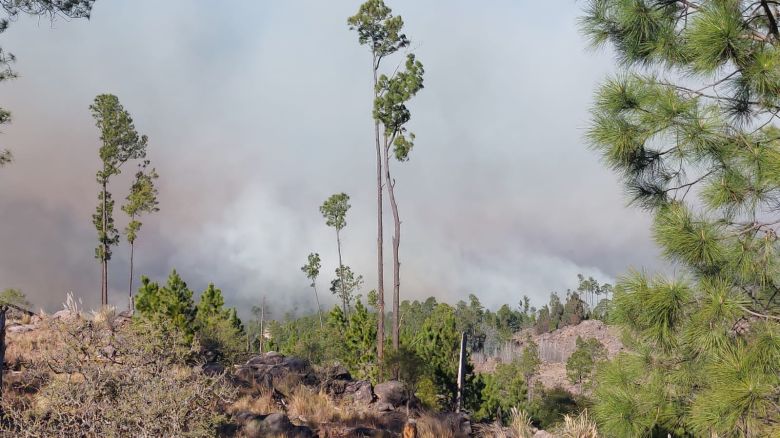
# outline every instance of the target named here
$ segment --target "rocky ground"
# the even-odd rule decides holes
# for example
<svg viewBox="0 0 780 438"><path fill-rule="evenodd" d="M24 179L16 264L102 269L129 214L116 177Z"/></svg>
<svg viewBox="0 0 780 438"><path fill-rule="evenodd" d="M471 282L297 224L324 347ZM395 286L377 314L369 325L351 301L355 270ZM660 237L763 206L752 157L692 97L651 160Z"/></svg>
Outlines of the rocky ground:
<svg viewBox="0 0 780 438"><path fill-rule="evenodd" d="M227 368L218 362L208 362L192 369L191 373L226 377L237 394L228 404L227 413L231 421L218 432L221 437L401 437L405 427L418 430L414 438L483 436L512 437L510 432L499 427L500 433L486 432L485 425L472 425L466 415L453 413L432 413L423 411L414 398L409 396L400 382L390 381L372 385L370 381L354 379L343 366L316 367L299 358L284 356L273 351L250 356L244 363ZM84 317L64 311L53 314L11 319L6 328L7 349L5 359L5 385L26 386L24 366L57 348L59 334L51 332L52 321ZM534 339L561 346L565 351L572 350L577 335L601 338L612 355L620 350L606 327L596 321L591 321ZM555 371L561 362L545 362L542 371L545 381L552 384L565 379L565 371ZM120 326L129 320L128 315L118 314L113 321ZM537 437L553 436L543 431L534 431ZM519 337L516 344L521 347L524 338Z"/></svg>

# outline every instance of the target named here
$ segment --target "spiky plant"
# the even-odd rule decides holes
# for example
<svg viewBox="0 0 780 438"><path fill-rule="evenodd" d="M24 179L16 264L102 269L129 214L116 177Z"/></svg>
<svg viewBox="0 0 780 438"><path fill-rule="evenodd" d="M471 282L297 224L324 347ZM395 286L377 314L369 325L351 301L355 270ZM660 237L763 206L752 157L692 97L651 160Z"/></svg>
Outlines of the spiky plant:
<svg viewBox="0 0 780 438"><path fill-rule="evenodd" d="M665 278L632 271L615 287L614 319L628 329L635 353L621 356L598 372L594 414L606 435L639 436L667 432L675 435L766 436L777 430L780 420L780 269L777 234L780 223L780 113L780 32L777 24L778 4L770 1L705 0L589 0L581 25L594 46L612 45L622 72L604 82L597 92L587 139L608 165L620 175L633 203L654 213L653 235L666 257L677 265L678 278Z"/></svg>

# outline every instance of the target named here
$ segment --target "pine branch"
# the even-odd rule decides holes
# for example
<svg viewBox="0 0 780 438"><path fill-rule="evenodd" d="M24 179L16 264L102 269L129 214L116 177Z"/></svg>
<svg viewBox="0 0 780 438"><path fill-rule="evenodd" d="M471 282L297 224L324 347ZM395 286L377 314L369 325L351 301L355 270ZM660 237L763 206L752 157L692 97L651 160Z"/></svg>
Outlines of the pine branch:
<svg viewBox="0 0 780 438"><path fill-rule="evenodd" d="M774 36L775 39L780 39L780 32L778 28L777 22L773 13L767 1L765 0L761 0L761 5L766 15L769 22L770 34Z"/></svg>

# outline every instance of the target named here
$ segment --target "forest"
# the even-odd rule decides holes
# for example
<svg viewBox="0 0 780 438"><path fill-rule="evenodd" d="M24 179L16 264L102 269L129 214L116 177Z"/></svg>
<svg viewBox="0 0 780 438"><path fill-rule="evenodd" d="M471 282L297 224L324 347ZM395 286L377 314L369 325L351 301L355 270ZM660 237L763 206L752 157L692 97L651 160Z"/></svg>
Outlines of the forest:
<svg viewBox="0 0 780 438"><path fill-rule="evenodd" d="M174 173L145 126L167 125L133 109L110 90L89 97L89 107L67 109L91 117L92 156L75 158L90 165L91 210L83 213L95 253L70 253L69 258L90 261L93 290L35 292L0 277L0 436L39 437L515 437L780 437L780 218L780 39L779 2L734 0L585 0L577 3L576 33L593 53L607 54L612 71L593 88L579 142L565 147L586 150L618 186L625 208L646 219L659 261L653 266L625 266L615 277L593 269L565 278L556 270L555 287L540 291L512 282L511 293L491 282L467 293L434 289L418 278L441 268L461 280L447 259L415 267L425 246L414 240L440 230L419 231L414 174L428 171L414 165L429 144L426 115L416 103L449 76L427 67L421 25L390 0L367 0L350 6L341 23L342 39L359 49L367 88L355 91L366 109L359 157L369 179L348 176L349 187L311 178L307 183L329 194L295 213L317 217L317 232L271 219L256 225L268 234L262 245L281 257L261 267L284 278L247 298L234 291L240 281L221 283L241 254L226 258L203 242L210 256L205 273L175 251L160 250L168 241L159 223L169 220L194 242L205 236L187 234L188 208L212 208L165 196ZM103 0L1 0L0 35L29 18L52 24L53 35L64 27L95 26ZM503 210L463 231L447 234L449 240L489 239L505 220ZM0 153L0 186L23 192L7 175L29 155L4 141ZM0 45L0 88L10 88L27 73L17 71L14 48ZM294 227L309 248L290 267L281 234ZM193 152L194 174L214 188L227 183L208 170L210 158ZM4 237L20 231L0 233L2 252L27 254L26 243ZM608 216L594 209L562 220L568 230L587 225L589 215ZM463 201L457 212L469 216L492 205ZM0 108L0 125L14 127L14 108ZM534 150L521 143L511 152L518 164ZM33 107L37 125L46 131L45 109ZM331 102L325 112L352 111L344 102ZM546 179L517 193L548 190ZM20 203L0 200L0 209L19 209ZM209 126L193 124L186 129L211 134ZM303 108L295 129L308 130ZM599 241L600 251L617 251L612 243ZM555 245L554 236L534 236L544 244ZM30 277L47 277L44 262ZM64 269L75 268L78 262L61 260ZM459 125L452 136L476 128ZM637 244L616 257L643 250ZM293 293L306 305L291 306ZM569 246L588 245L586 237ZM251 241L240 233L232 240Z"/></svg>

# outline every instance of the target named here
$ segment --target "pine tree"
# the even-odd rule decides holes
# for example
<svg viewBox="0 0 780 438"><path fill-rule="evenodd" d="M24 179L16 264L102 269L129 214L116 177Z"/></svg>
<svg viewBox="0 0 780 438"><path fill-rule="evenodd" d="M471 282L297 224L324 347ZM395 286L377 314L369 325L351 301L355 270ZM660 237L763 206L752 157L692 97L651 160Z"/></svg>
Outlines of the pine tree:
<svg viewBox="0 0 780 438"><path fill-rule="evenodd" d="M395 179L391 176L390 165L391 148L393 157L400 162L408 161L410 153L414 145L415 134L407 131L406 125L412 116L406 104L423 88L423 67L420 61L416 59L414 54L409 53L406 58L405 69L397 71L390 76L381 75L376 86L378 91L374 107L374 117L383 125L383 161L385 177L385 185L387 189L394 223L394 233L392 238L393 254L393 347L397 350L400 345L400 317L399 313L400 293L400 262L399 258L401 223L398 206L395 194Z"/></svg>
<svg viewBox="0 0 780 438"><path fill-rule="evenodd" d="M206 350L217 352L220 357L233 357L243 350L244 327L236 312L235 308L225 308L223 295L221 289L215 287L211 282L201 294L195 310L195 317L193 323L202 347Z"/></svg>
<svg viewBox="0 0 780 438"><path fill-rule="evenodd" d="M341 300L344 313L348 318L350 314L351 303L357 292L363 285L363 279L362 275L356 275L349 266L344 265L336 269L336 278L331 281L331 286L330 291Z"/></svg>
<svg viewBox="0 0 780 438"><path fill-rule="evenodd" d="M140 164L129 194L126 199L126 204L122 206L122 210L131 218L125 229L126 238L130 246L129 294L129 309L133 311L133 299L132 295L133 287L135 242L142 225L142 222L138 219L141 214L147 214L159 211L158 192L154 182L158 177L155 168L148 170L149 160L145 160Z"/></svg>
<svg viewBox="0 0 780 438"><path fill-rule="evenodd" d="M393 250L393 320L392 341L394 349L398 350L400 343L400 263L399 258L400 236L400 218L394 189L396 184L390 173L390 150L397 161L407 161L414 143L414 134L408 132L406 126L412 115L405 104L423 88L423 67L413 54L406 54L405 69L396 68L391 75L379 74L381 63L384 59L410 44L409 39L402 33L403 21L400 16L393 16L390 8L386 6L382 0L367 0L360 8L357 14L347 20L351 29L357 30L360 44L369 45L371 49L374 87L374 100L373 115L375 123L375 140L377 164L378 240L377 250L378 258L378 302L380 309L378 348L380 358L384 336L384 298L382 248L382 180L384 172L384 185L387 190L394 221Z"/></svg>
<svg viewBox="0 0 780 438"><path fill-rule="evenodd" d="M316 280L319 275L321 264L320 256L316 253L310 253L307 259L307 263L301 267L301 270L311 282L310 285L313 289L315 297L321 330L324 326L322 312L318 296L316 285Z"/></svg>
<svg viewBox="0 0 780 438"><path fill-rule="evenodd" d="M532 380L537 372L541 362L537 344L529 337L525 340L525 346L517 363L518 366L523 375L528 390L527 394L529 403L533 397L532 387L533 389Z"/></svg>
<svg viewBox="0 0 780 438"><path fill-rule="evenodd" d="M192 292L174 269L169 276L166 285L161 288L157 282L151 282L149 278L143 276L141 280L142 284L136 296L136 309L142 317L153 320L162 321L175 327L188 335L193 335L195 328L195 317L197 311L194 304Z"/></svg>
<svg viewBox="0 0 780 438"><path fill-rule="evenodd" d="M572 383L579 386L580 395L583 391L583 384L585 380L589 380L593 374L597 363L606 359L606 352L605 348L598 339L592 338L585 340L578 336L576 340L576 348L566 362L566 370L567 376Z"/></svg>
<svg viewBox="0 0 780 438"><path fill-rule="evenodd" d="M593 147L621 177L635 204L654 213L653 235L667 258L676 263L685 276L672 279L635 272L626 276L615 286L611 316L636 338L635 355L623 355L599 372L594 412L605 433L617 436L634 436L668 432L676 435L769 436L780 434L780 295L777 206L780 199L780 132L776 119L780 110L780 35L777 24L778 5L770 1L704 0L590 0L582 21L584 31L595 46L612 45L624 72L606 81L598 90L588 137Z"/></svg>
<svg viewBox="0 0 780 438"><path fill-rule="evenodd" d="M121 167L128 161L145 158L147 142L147 137L138 135L131 116L122 106L116 96L108 94L97 95L90 109L100 132L101 147L99 149L99 156L102 162L102 167L97 173L97 179L100 189L98 197L99 202L93 218L93 223L97 229L99 244L95 251L95 257L101 262L101 304L105 306L108 302L108 263L112 255L111 247L119 244L119 233L114 224L113 213L114 203L108 190L111 177L121 173Z"/></svg>
<svg viewBox="0 0 780 438"><path fill-rule="evenodd" d="M359 378L364 378L375 377L376 370L373 366L376 360L376 356L374 346L377 328L374 314L369 313L367 309L360 300L357 300L353 311L350 316L343 340L347 349L347 362L351 369L354 370Z"/></svg>
<svg viewBox="0 0 780 438"><path fill-rule="evenodd" d="M391 9L384 4L383 0L369 0L361 5L357 13L348 19L348 24L351 30L356 30L359 36L359 43L370 47L372 58L373 88L373 97L374 101L378 98L379 90L377 86L379 73L382 62L386 57L409 45L409 41L401 31L403 26L403 21L401 17L392 15ZM385 331L384 289L383 236L383 169L380 120L374 118L376 162L377 225L377 301L378 311L377 354L380 360L383 358ZM395 314L399 309L394 309Z"/></svg>
<svg viewBox="0 0 780 438"><path fill-rule="evenodd" d="M346 225L346 217L348 210L352 207L349 203L349 196L345 193L340 193L330 196L320 207L320 212L326 220L326 226L333 227L336 231L338 258L339 264L336 272L338 281L333 285L338 285L340 289L333 292L338 294L342 299L343 312L347 316L349 312L347 299L349 294L345 288L347 287L347 281L342 275L347 272L344 268L342 257L341 240L340 232Z"/></svg>

